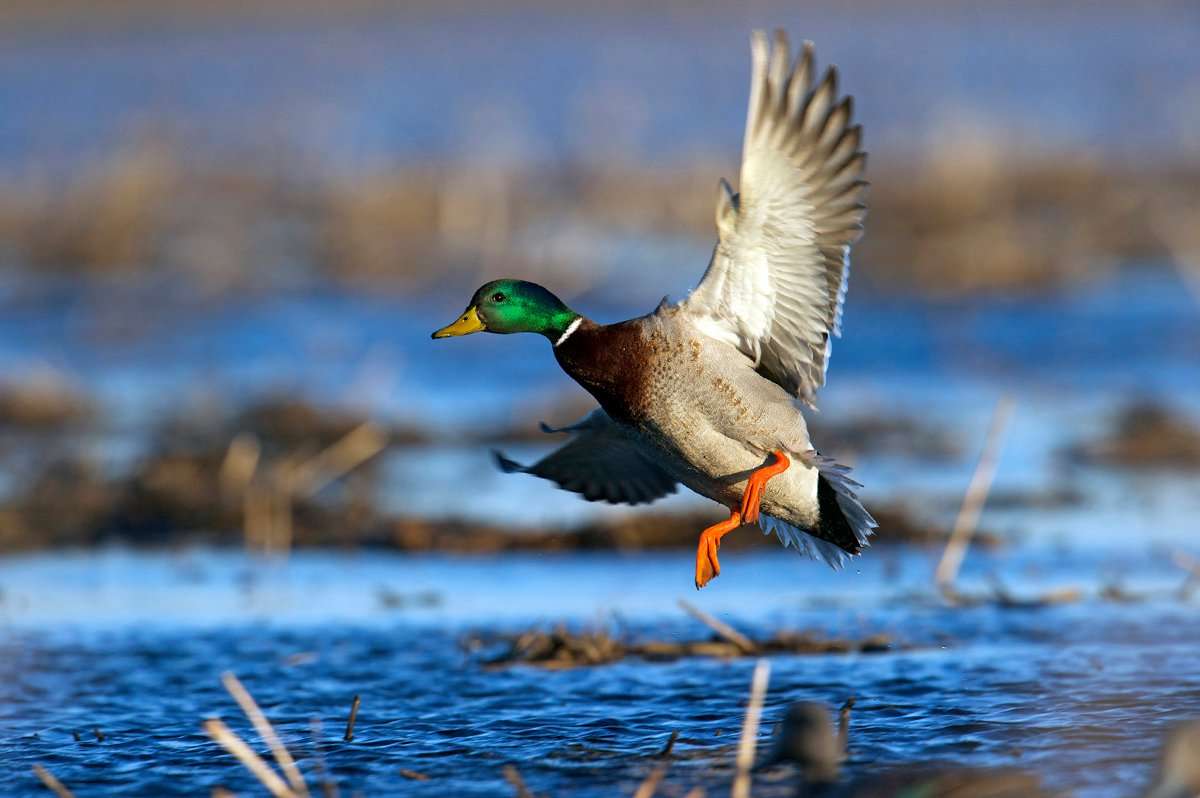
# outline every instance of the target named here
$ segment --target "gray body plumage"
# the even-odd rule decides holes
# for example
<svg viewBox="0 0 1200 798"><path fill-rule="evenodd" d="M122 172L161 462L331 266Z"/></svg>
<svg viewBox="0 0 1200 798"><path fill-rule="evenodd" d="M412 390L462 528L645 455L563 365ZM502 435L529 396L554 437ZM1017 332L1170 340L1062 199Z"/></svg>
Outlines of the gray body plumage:
<svg viewBox="0 0 1200 798"><path fill-rule="evenodd" d="M775 532L783 544L836 567L842 564L848 551L865 546L875 523L853 492L857 484L847 476L848 470L814 452L804 418L794 398L777 384L763 377L733 346L706 335L681 305L663 305L654 313L624 324L651 358L642 391L654 399L640 404L630 419L617 421L600 408L573 426L545 431L575 433L572 441L528 468L499 456L501 468L538 475L593 500L635 504L650 501L674 491L676 482L731 509L738 506L749 474L769 461L775 449L785 451L793 465L766 483L759 524L765 532ZM823 480L845 522L850 539L829 539L828 520L822 518L818 485ZM596 388L577 376L588 389Z"/></svg>
<svg viewBox="0 0 1200 798"><path fill-rule="evenodd" d="M663 401L652 404L645 419L633 425L617 424L636 440L644 456L660 465L673 479L701 495L734 509L738 506L749 474L769 461L774 450L783 450L793 462L791 468L767 482L761 505L763 531L775 531L782 542L832 564L840 564L843 552L823 540L803 533L819 526L818 478L824 468L834 480L840 475L813 450L803 415L790 395L779 385L761 376L733 346L705 335L679 306L667 306L644 318L645 335L653 348L683 353L656 361L647 390ZM849 488L838 481L851 512L861 509ZM857 542L863 545L873 523L862 509L864 533Z"/></svg>

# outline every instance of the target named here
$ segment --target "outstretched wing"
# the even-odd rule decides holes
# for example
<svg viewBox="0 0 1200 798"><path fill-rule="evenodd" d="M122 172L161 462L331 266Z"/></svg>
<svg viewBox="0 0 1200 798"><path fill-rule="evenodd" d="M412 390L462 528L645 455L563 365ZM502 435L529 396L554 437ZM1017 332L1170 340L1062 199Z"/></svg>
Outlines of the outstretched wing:
<svg viewBox="0 0 1200 798"><path fill-rule="evenodd" d="M648 503L676 491L676 481L650 459L636 441L624 434L603 410L597 409L581 421L569 427L557 429L542 425L544 432L574 432L570 441L532 465L526 466L506 458L500 451L493 451L497 464L504 472L522 472L555 482L560 488L580 494L589 501L631 504Z"/></svg>
<svg viewBox="0 0 1200 798"><path fill-rule="evenodd" d="M839 334L841 308L847 285L850 246L860 237L866 212L864 172L866 156L860 149L862 127L852 124L852 98L838 98L837 71L832 66L815 86L812 44L807 43L793 65L786 36L778 31L770 47L763 32L755 32L752 41L753 72L738 195L722 180L716 215L719 240L704 278L683 304L707 334L736 346L751 360L758 372L809 403L824 382L831 335Z"/></svg>

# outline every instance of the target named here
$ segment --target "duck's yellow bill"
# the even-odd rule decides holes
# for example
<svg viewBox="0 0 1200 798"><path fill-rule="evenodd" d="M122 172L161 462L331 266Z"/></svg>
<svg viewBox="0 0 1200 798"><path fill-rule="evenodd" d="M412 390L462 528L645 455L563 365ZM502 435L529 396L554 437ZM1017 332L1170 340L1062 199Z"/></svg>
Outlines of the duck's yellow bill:
<svg viewBox="0 0 1200 798"><path fill-rule="evenodd" d="M479 317L475 306L471 306L457 321L432 333L433 339L466 335L486 330L485 325Z"/></svg>

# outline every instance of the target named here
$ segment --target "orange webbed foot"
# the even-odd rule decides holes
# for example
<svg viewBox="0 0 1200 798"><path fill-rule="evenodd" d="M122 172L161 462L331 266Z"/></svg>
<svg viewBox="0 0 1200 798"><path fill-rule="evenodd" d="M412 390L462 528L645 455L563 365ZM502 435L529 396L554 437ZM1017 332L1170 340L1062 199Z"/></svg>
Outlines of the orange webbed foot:
<svg viewBox="0 0 1200 798"><path fill-rule="evenodd" d="M720 538L743 523L740 511L732 511L729 518L704 530L701 534L699 541L696 559L695 582L696 589L700 589L707 585L711 580L720 574L720 566L717 554L720 544Z"/></svg>
<svg viewBox="0 0 1200 798"><path fill-rule="evenodd" d="M782 450L776 450L772 453L775 459L773 463L761 467L752 472L749 477L743 495L740 513L745 523L749 524L757 522L760 516L760 508L762 496L767 482L773 477L782 473L790 467L791 461Z"/></svg>

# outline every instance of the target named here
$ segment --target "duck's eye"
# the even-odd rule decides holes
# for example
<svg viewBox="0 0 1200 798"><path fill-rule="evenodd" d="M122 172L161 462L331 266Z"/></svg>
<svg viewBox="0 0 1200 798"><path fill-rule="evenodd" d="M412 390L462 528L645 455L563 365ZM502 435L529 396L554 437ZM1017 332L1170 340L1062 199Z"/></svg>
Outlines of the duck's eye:
<svg viewBox="0 0 1200 798"><path fill-rule="evenodd" d="M504 302L506 298L504 293L498 292L492 296L492 301L496 303L500 303Z"/></svg>

